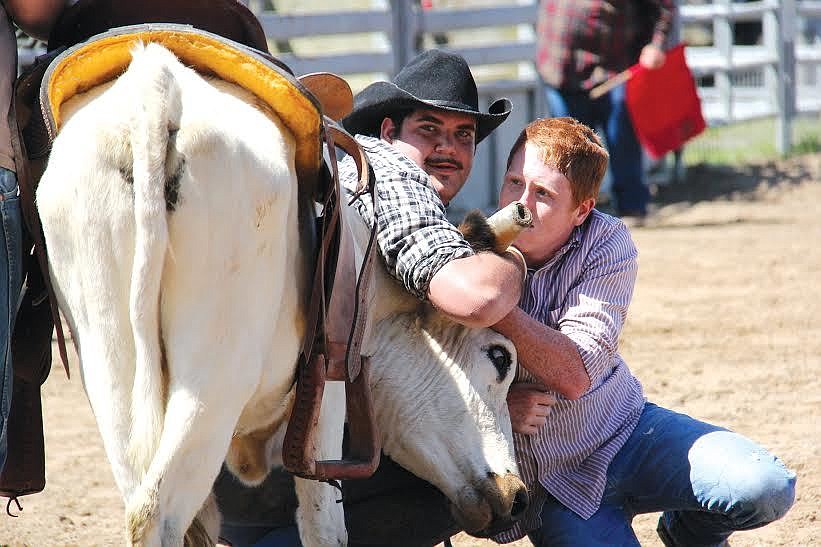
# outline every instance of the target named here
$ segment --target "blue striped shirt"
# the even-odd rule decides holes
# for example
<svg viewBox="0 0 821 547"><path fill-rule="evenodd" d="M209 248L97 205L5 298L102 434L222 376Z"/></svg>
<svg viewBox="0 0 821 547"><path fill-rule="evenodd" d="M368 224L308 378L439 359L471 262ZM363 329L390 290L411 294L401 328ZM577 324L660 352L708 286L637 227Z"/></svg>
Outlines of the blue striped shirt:
<svg viewBox="0 0 821 547"><path fill-rule="evenodd" d="M541 268L529 270L520 305L523 310L546 325L565 334L576 344L591 381L591 387L583 397L574 401L553 393L558 399L547 419L546 425L534 436L514 434L514 442L521 475L531 494L531 503L522 519L510 530L497 536L496 541L510 542L541 526L539 515L548 493L586 520L599 508L605 485L607 468L638 422L645 400L641 385L632 374L618 352L618 340L632 296L637 272L637 251L626 226L619 220L594 209L588 219L572 233L567 243ZM536 382L535 377L522 367L518 367L515 382Z"/></svg>

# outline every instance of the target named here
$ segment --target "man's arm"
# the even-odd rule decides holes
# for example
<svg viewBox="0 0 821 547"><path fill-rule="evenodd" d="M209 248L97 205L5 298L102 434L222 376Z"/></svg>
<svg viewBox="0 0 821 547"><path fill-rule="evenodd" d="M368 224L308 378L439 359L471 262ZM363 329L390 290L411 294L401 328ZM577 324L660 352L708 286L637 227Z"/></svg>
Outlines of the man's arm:
<svg viewBox="0 0 821 547"><path fill-rule="evenodd" d="M377 224L377 242L388 273L397 280L412 294L421 299L427 299L443 313L455 321L471 327L490 327L518 304L524 269L513 256L503 257L487 252L476 253L458 230L447 218L444 205L422 169L386 142L358 135L357 139L368 155L377 183L379 214L375 220L370 199L366 195L355 201L354 206L369 225ZM347 156L340 165L340 179L348 190L355 185L353 162Z"/></svg>
<svg viewBox="0 0 821 547"><path fill-rule="evenodd" d="M453 260L444 265L431 279L428 291L428 299L440 311L458 323L471 327L488 327L494 325L516 308L521 294L521 283L523 276L523 265L513 257L504 257L490 252L483 252L473 255Z"/></svg>
<svg viewBox="0 0 821 547"><path fill-rule="evenodd" d="M66 5L66 0L3 0L6 10L16 25L29 35L42 40L47 40L50 31Z"/></svg>
<svg viewBox="0 0 821 547"><path fill-rule="evenodd" d="M509 338L517 349L519 363L535 376L545 387L571 400L580 398L590 387L590 379L577 347L568 336L539 322L518 307L493 326L494 330Z"/></svg>
<svg viewBox="0 0 821 547"><path fill-rule="evenodd" d="M658 16L654 22L651 39L641 50L639 58L639 63L646 68L651 70L661 68L664 64L666 57L664 51L668 35L673 24L673 20L676 10L676 6L674 0L657 0L650 2L650 6L643 9L651 9L657 12Z"/></svg>

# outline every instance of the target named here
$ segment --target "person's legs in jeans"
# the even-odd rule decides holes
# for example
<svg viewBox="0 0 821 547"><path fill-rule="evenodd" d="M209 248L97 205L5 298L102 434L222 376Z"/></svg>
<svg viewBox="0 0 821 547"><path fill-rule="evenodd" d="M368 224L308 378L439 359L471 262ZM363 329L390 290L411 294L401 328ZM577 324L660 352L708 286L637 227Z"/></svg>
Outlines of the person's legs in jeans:
<svg viewBox="0 0 821 547"><path fill-rule="evenodd" d="M633 514L663 511L659 533L667 545L708 546L723 544L733 531L752 529L765 525L783 516L794 502L796 476L781 461L757 444L739 434L648 403L636 428L608 469L608 488L605 496L623 500Z"/></svg>
<svg viewBox="0 0 821 547"><path fill-rule="evenodd" d="M229 542L232 547L301 547L301 543L298 530L296 525L279 528L273 528L266 526L256 526L243 524L235 525L223 522L220 533L221 539Z"/></svg>
<svg viewBox="0 0 821 547"><path fill-rule="evenodd" d="M22 222L17 187L16 173L0 167L0 208L3 249L4 256L0 256L0 471L6 461L7 445L7 433L6 429L11 400L12 387L11 336L21 288L22 264Z"/></svg>
<svg viewBox="0 0 821 547"><path fill-rule="evenodd" d="M550 115L554 117L567 116L573 117L604 135L604 139L610 156L608 173L612 181L611 192L619 214L631 214L642 216L646 213L646 207L649 200L649 191L644 184L641 149L635 137L623 100L623 86L595 100L591 99L586 91L571 92L563 91L545 85L545 94Z"/></svg>
<svg viewBox="0 0 821 547"><path fill-rule="evenodd" d="M604 127L610 159L612 182L612 191L615 198L619 214L624 215L645 216L650 198L650 193L645 181L642 159L642 149L633 129L625 101L626 87L623 83L598 100L602 102L601 106L607 109Z"/></svg>
<svg viewBox="0 0 821 547"><path fill-rule="evenodd" d="M549 496L541 511L542 527L529 533L529 538L535 547L574 547L583 546L587 547L640 546L631 526L632 515L626 514L623 507L604 503L591 518L586 520L567 508L552 496Z"/></svg>
<svg viewBox="0 0 821 547"><path fill-rule="evenodd" d="M636 514L665 511L659 523L659 534L667 546L702 546L721 545L733 531L751 529L765 525L783 516L792 505L795 493L795 474L785 468L782 462L758 445L740 435L648 403L635 429L608 469L607 481L600 509L587 522L568 510L562 513L547 505L542 512L544 545L606 545L595 535L605 531L610 545L637 545L629 523ZM566 542L554 542L555 532L570 539Z"/></svg>
<svg viewBox="0 0 821 547"><path fill-rule="evenodd" d="M568 116L576 119L592 128L596 129L600 125L603 120L594 106L595 102L590 99L587 93L581 92L569 92L561 90L545 85L544 87L548 110L551 117L563 117Z"/></svg>

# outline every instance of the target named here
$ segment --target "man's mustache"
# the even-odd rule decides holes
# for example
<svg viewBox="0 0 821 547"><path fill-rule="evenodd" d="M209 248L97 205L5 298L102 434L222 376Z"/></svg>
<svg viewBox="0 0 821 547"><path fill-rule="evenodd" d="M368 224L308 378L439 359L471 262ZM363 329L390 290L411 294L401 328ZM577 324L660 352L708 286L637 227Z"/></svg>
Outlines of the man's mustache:
<svg viewBox="0 0 821 547"><path fill-rule="evenodd" d="M429 157L426 161L427 164L449 164L459 169L463 169L463 164L457 160L447 157Z"/></svg>

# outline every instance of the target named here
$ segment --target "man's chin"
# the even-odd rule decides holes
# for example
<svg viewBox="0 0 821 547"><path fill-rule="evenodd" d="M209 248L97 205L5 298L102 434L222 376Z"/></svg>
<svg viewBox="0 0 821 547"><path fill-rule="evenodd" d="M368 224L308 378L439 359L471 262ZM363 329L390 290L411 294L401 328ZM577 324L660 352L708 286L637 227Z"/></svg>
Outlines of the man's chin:
<svg viewBox="0 0 821 547"><path fill-rule="evenodd" d="M461 180L461 178L449 173L444 174L432 172L429 175L434 188L437 192L444 203L447 205L450 200L452 200L462 187L465 181Z"/></svg>

